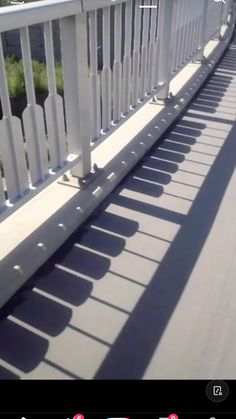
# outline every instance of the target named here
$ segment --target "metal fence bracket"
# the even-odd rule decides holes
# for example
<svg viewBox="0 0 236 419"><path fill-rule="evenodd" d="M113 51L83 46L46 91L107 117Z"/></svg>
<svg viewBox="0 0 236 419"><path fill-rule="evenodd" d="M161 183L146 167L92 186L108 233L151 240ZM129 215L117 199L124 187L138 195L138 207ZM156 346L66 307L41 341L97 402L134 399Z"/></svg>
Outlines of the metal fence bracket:
<svg viewBox="0 0 236 419"><path fill-rule="evenodd" d="M155 96L150 100L149 104L160 105L168 105L174 101L175 100L175 96L170 92L169 92L168 96L164 98L159 98L156 96Z"/></svg>
<svg viewBox="0 0 236 419"><path fill-rule="evenodd" d="M87 175L83 177L79 177L74 175L69 171L63 175L59 181L58 180L58 184L67 186L80 189L83 190L87 188L103 171L104 170L100 168L95 164L94 164L92 169L91 170Z"/></svg>
<svg viewBox="0 0 236 419"><path fill-rule="evenodd" d="M94 163L92 170L86 176L82 177L78 177L78 183L81 190L82 188L82 190L88 187L95 179L96 178L104 171L100 168L95 164ZM76 178L73 176L72 176L72 177Z"/></svg>

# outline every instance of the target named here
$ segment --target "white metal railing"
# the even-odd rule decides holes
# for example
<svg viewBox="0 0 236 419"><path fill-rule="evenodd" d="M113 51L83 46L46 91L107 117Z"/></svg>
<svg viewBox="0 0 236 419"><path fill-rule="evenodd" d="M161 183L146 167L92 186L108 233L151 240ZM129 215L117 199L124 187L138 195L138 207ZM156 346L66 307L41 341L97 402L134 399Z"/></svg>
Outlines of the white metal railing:
<svg viewBox="0 0 236 419"><path fill-rule="evenodd" d="M6 76L2 44L0 39L0 93L3 112L3 118L0 122L0 209L3 213L17 202L22 202L69 168L75 176L84 177L91 171L91 151L136 108L155 95L159 100L168 97L171 78L195 57L203 56L204 47L211 38L218 35L222 24L227 21L231 0L219 3L213 0L48 0L19 6L0 8L0 32L19 28L28 107L22 113L23 130L21 120L12 114ZM29 33L29 26L43 22L48 84L48 95L43 108L37 104L33 78ZM52 21L59 18L64 86L64 103L56 88ZM98 64L98 15L102 16L102 70Z"/></svg>
<svg viewBox="0 0 236 419"><path fill-rule="evenodd" d="M213 38L217 32L218 34L219 27L221 24L223 18L224 2L218 3L214 1L215 2L210 2L208 5L207 13L206 30L206 35L207 39ZM215 22L219 22L216 28Z"/></svg>

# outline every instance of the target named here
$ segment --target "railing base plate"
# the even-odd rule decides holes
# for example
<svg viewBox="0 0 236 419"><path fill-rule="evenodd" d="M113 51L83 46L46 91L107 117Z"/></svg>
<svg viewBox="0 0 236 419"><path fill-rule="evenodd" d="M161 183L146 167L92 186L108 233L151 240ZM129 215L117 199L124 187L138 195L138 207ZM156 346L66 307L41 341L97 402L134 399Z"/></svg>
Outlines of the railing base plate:
<svg viewBox="0 0 236 419"><path fill-rule="evenodd" d="M149 104L162 105L162 106L167 105L171 103L175 100L175 96L170 92L168 96L167 97L162 99L163 98L157 98L159 97L155 96L150 100Z"/></svg>
<svg viewBox="0 0 236 419"><path fill-rule="evenodd" d="M190 61L194 64L206 64L208 63L208 59L204 56L201 58L195 58L192 60Z"/></svg>
<svg viewBox="0 0 236 419"><path fill-rule="evenodd" d="M89 174L84 177L79 177L71 175L69 172L63 175L61 180L58 183L69 186L73 187L77 187L79 189L83 190L87 188L103 171L100 167L99 169L95 163L93 167L93 168L89 173Z"/></svg>

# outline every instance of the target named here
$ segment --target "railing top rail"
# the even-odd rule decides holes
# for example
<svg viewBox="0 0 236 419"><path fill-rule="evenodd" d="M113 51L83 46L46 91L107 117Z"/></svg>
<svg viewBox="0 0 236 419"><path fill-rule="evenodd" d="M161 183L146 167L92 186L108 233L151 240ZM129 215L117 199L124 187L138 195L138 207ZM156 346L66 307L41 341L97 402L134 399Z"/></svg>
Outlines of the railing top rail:
<svg viewBox="0 0 236 419"><path fill-rule="evenodd" d="M0 32L11 30L39 23L61 18L83 12L81 0L47 0L41 1L19 5L12 6L8 6L0 8Z"/></svg>
<svg viewBox="0 0 236 419"><path fill-rule="evenodd" d="M126 2L130 1L132 0L46 0L42 1L38 1L31 3L9 6L0 8L0 32L11 30L43 22L61 18L79 13L81 13Z"/></svg>

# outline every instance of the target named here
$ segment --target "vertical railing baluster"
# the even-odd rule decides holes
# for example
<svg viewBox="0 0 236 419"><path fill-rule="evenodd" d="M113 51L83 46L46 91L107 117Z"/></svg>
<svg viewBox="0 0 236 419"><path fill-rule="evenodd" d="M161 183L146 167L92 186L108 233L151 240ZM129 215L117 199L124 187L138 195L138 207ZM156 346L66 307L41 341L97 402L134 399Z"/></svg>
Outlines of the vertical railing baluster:
<svg viewBox="0 0 236 419"><path fill-rule="evenodd" d="M221 22L223 11L223 4L222 2L217 5L218 6L217 10L216 19L216 27L214 31L214 38L219 39L220 39L221 26Z"/></svg>
<svg viewBox="0 0 236 419"><path fill-rule="evenodd" d="M188 16L188 26L187 39L185 57L185 63L187 63L188 62L190 57L191 39L192 34L193 16L193 0L189 0L188 7L189 11Z"/></svg>
<svg viewBox="0 0 236 419"><path fill-rule="evenodd" d="M90 75L91 95L91 99L90 103L91 109L91 113L90 117L91 123L91 137L93 141L99 138L101 131L101 112L100 95L100 91L98 75L98 62L97 49L98 45L97 38L97 11L95 10L89 13L89 28L90 50Z"/></svg>
<svg viewBox="0 0 236 419"><path fill-rule="evenodd" d="M110 56L110 35L111 31L110 26L110 7L103 7L103 28L102 44L103 58L102 81L102 128L104 132L108 131L111 127L111 79Z"/></svg>
<svg viewBox="0 0 236 419"><path fill-rule="evenodd" d="M207 0L201 0L200 6L199 21L198 30L198 34L196 42L196 54L199 54L199 47L201 43L202 29L202 22L203 18L202 14L205 9L205 1Z"/></svg>
<svg viewBox="0 0 236 419"><path fill-rule="evenodd" d="M0 169L0 214L1 212L5 207L6 202L4 190L3 180L1 170L1 166ZM1 154L0 157L1 159Z"/></svg>
<svg viewBox="0 0 236 419"><path fill-rule="evenodd" d="M215 38L221 39L221 29L223 22L224 7L224 3L222 1L219 5L219 13L218 26L217 31L215 36L217 37Z"/></svg>
<svg viewBox="0 0 236 419"><path fill-rule="evenodd" d="M177 50L175 53L175 69L178 70L179 70L179 59L181 50L182 42L183 21L183 0L178 0L179 8L179 16L178 35L178 41Z"/></svg>
<svg viewBox="0 0 236 419"><path fill-rule="evenodd" d="M218 8L219 4L217 3L210 2L208 12L209 31L208 40L213 39L216 33L216 28L217 12L220 9Z"/></svg>
<svg viewBox="0 0 236 419"><path fill-rule="evenodd" d="M143 20L142 22L143 26L142 35L141 56L141 60L140 79L140 100L142 101L145 99L146 87L147 72L148 44L149 26L150 8L146 7L143 12ZM144 0L144 6L148 6L150 5L150 0Z"/></svg>
<svg viewBox="0 0 236 419"><path fill-rule="evenodd" d="M158 31L159 21L159 0L157 0L156 19L155 39L154 46L154 52L153 77L153 90L156 90L158 85L159 80L158 79L158 71L159 53L159 35Z"/></svg>
<svg viewBox="0 0 236 419"><path fill-rule="evenodd" d="M134 108L137 106L139 97L139 81L140 59L140 53L141 31L141 10L139 6L141 5L141 0L137 0L135 3L135 12L134 33L134 46L132 60L132 107Z"/></svg>
<svg viewBox="0 0 236 419"><path fill-rule="evenodd" d="M202 18L201 14L203 9L203 5L205 0L201 0L200 3L199 7L200 9L198 17L198 21L197 32L195 46L195 55L198 51L198 48L200 36L201 30L201 24Z"/></svg>
<svg viewBox="0 0 236 419"><path fill-rule="evenodd" d="M183 61L185 65L188 60L188 54L189 46L190 28L190 21L192 12L191 3L192 5L192 0L187 0L189 1L189 5L187 9L186 20L186 25L185 42L184 53L184 57Z"/></svg>
<svg viewBox="0 0 236 419"><path fill-rule="evenodd" d="M153 88L155 91L158 87L159 81L158 69L159 65L160 54L159 56L160 50L160 33L159 29L160 25L160 15L159 10L160 12L159 4L159 0L158 0L157 5L158 3L157 14L156 31L155 35L154 52L154 60L153 79Z"/></svg>
<svg viewBox="0 0 236 419"><path fill-rule="evenodd" d="M56 96L57 92L56 82L55 69L54 51L52 33L52 24L50 21L44 23L44 36L45 52L47 67L48 89L50 95Z"/></svg>
<svg viewBox="0 0 236 419"><path fill-rule="evenodd" d="M225 4L224 2L223 7L224 5L223 10L224 8L223 13L223 23L226 23L226 21L228 13L227 14L228 8L228 4L229 4L228 0L225 0Z"/></svg>
<svg viewBox="0 0 236 419"><path fill-rule="evenodd" d="M193 12L192 20L191 35L189 51L189 57L192 57L193 55L194 47L193 49L194 44L195 34L196 27L197 11L197 5L196 1L194 2L193 3Z"/></svg>
<svg viewBox="0 0 236 419"><path fill-rule="evenodd" d="M216 17L217 11L219 4L215 4L213 5L212 6L212 13L209 13L210 17L211 24L210 28L211 26L211 31L209 35L209 40L214 38L216 32L215 27ZM217 9L216 7L217 5Z"/></svg>
<svg viewBox="0 0 236 419"><path fill-rule="evenodd" d="M192 55L194 56L196 52L198 35L199 21L199 15L197 15L195 21L195 26L194 35L192 49Z"/></svg>
<svg viewBox="0 0 236 419"><path fill-rule="evenodd" d="M122 88L123 94L123 114L126 115L130 112L131 96L131 83L130 85L131 79L131 41L132 19L132 1L128 0L125 5L125 44L124 48L123 71L123 90Z"/></svg>
<svg viewBox="0 0 236 419"><path fill-rule="evenodd" d="M202 7L201 19L200 23L199 34L198 44L197 48L198 52L195 58L197 60L203 60L204 56L204 51L205 45L207 41L207 30L206 26L207 22L208 6L208 0L203 0Z"/></svg>
<svg viewBox="0 0 236 419"><path fill-rule="evenodd" d="M121 52L122 28L122 6L123 5L119 4L115 6L114 18L115 20L114 47L114 53L113 76L113 120L115 123L119 121L121 117L121 100L122 96L121 92L122 84L122 75Z"/></svg>
<svg viewBox="0 0 236 419"><path fill-rule="evenodd" d="M194 23L193 36L192 40L191 51L191 56L193 56L195 52L195 46L197 34L198 22L198 5L195 1L195 6ZM199 3L201 4L201 0Z"/></svg>
<svg viewBox="0 0 236 419"><path fill-rule="evenodd" d="M211 30L209 39L213 39L214 38L216 34L216 30L215 25L217 19L218 22L217 16L219 9L219 4L212 4L212 13L210 14L211 24Z"/></svg>
<svg viewBox="0 0 236 419"><path fill-rule="evenodd" d="M215 27L216 17L218 6L218 4L214 4L213 6L212 4L212 13L209 13L210 17L211 25L210 24L211 30L211 31L209 35L209 40L214 38L214 36L216 32ZM216 7L217 5L217 9Z"/></svg>
<svg viewBox="0 0 236 419"><path fill-rule="evenodd" d="M197 51L199 40L201 24L201 15L198 9L198 15L197 20L196 31L194 43L194 56L197 52ZM200 0L199 3L200 11L204 10L203 9L202 5L203 1L204 0Z"/></svg>
<svg viewBox="0 0 236 419"><path fill-rule="evenodd" d="M179 59L179 68L181 68L183 64L184 48L186 37L185 30L186 32L186 13L185 0L182 0L182 24L181 45Z"/></svg>
<svg viewBox="0 0 236 419"><path fill-rule="evenodd" d="M196 9L196 0L193 4L192 2L192 9L191 26L191 30L189 44L188 58L192 57L193 51L193 45L194 35L195 27Z"/></svg>
<svg viewBox="0 0 236 419"><path fill-rule="evenodd" d="M158 71L159 84L160 88L161 88L156 97L158 99L165 99L168 97L171 74L171 65L173 50L173 19L175 15L174 11L177 7L177 0L159 0L160 25L158 31L160 34L160 57Z"/></svg>
<svg viewBox="0 0 236 419"><path fill-rule="evenodd" d="M52 22L44 22L44 38L47 69L48 86L49 96L45 102L45 112L47 129L50 155L51 168L54 170L59 167L62 167L66 160L66 147L65 130L63 110L62 98L57 95L57 91L55 70L54 49L53 45L52 26Z"/></svg>
<svg viewBox="0 0 236 419"><path fill-rule="evenodd" d="M219 38L219 26L221 10L222 3L217 4L218 7L215 11L214 30L214 37L215 39Z"/></svg>
<svg viewBox="0 0 236 419"><path fill-rule="evenodd" d="M61 43L62 55L62 62L64 85L65 111L66 115L67 137L69 153L81 156L81 161L71 169L72 175L82 178L89 174L91 167L90 127L88 122L90 113L89 97L88 93L89 89L88 62L88 52L87 47L88 43L87 30L87 17L85 13L67 17L60 20Z"/></svg>
<svg viewBox="0 0 236 419"><path fill-rule="evenodd" d="M29 188L29 183L24 148L22 130L20 120L12 115L11 106L9 96L5 65L3 51L1 35L0 36L0 93L3 118L0 122L0 134L1 138L0 145L0 153L2 158L2 162L4 170L4 174L7 188L8 198L12 202L17 198L24 195L25 191Z"/></svg>
<svg viewBox="0 0 236 419"><path fill-rule="evenodd" d="M186 64L188 57L189 44L190 32L190 22L192 10L191 8L192 0L188 0L189 4L188 2L189 6L187 7L186 14L186 27L184 43L184 50L183 59L183 63Z"/></svg>
<svg viewBox="0 0 236 419"><path fill-rule="evenodd" d="M29 34L28 27L20 28L21 46L26 88L28 106L23 113L23 121L28 155L31 180L32 185L44 180L49 172L46 141L46 137L43 112L42 108L36 104L36 99L34 85L32 65L30 47Z"/></svg>
<svg viewBox="0 0 236 419"><path fill-rule="evenodd" d="M152 8L151 11L151 18L150 33L150 37L148 49L148 60L147 81L147 94L151 94L152 90L155 86L154 85L154 75L155 55L155 44L156 40L157 20L157 8ZM157 0L152 0L151 6L157 6Z"/></svg>
<svg viewBox="0 0 236 419"><path fill-rule="evenodd" d="M181 14L182 18L181 33L180 51L178 59L178 68L181 69L183 64L184 58L183 60L184 52L185 39L186 21L186 9L185 4L186 6L185 0L182 0Z"/></svg>
<svg viewBox="0 0 236 419"><path fill-rule="evenodd" d="M197 31L195 43L195 54L196 54L198 50L198 46L200 37L201 25L201 12L202 14L204 0L201 0L199 5L199 9L200 9L198 13L198 20Z"/></svg>
<svg viewBox="0 0 236 419"><path fill-rule="evenodd" d="M228 23L228 19L230 12L231 8L231 4L232 4L230 0L224 0L226 1L225 8L225 23Z"/></svg>
<svg viewBox="0 0 236 419"><path fill-rule="evenodd" d="M209 9L211 5L209 1L208 0L204 0L207 1L207 10L206 21L205 34L206 40L207 42L210 38L210 34L212 30L211 25L212 23L211 18L212 14L211 10L209 13Z"/></svg>
<svg viewBox="0 0 236 419"><path fill-rule="evenodd" d="M177 14L175 24L175 34L176 34L175 38L175 42L173 54L172 59L171 67L171 71L174 72L176 69L176 65L179 52L179 48L180 32L180 21L181 15L180 17L181 2L182 1L178 0Z"/></svg>
<svg viewBox="0 0 236 419"><path fill-rule="evenodd" d="M104 132L108 131L111 126L111 79L110 56L110 7L104 7L103 10L103 59L102 82L102 128Z"/></svg>

